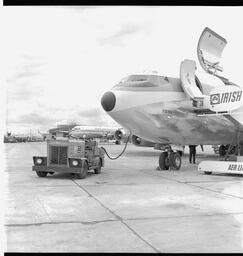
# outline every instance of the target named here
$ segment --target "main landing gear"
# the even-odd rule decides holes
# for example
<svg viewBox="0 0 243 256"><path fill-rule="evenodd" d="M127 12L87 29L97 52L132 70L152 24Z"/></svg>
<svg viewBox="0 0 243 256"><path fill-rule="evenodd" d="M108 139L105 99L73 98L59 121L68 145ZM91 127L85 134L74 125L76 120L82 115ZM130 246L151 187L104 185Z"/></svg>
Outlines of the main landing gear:
<svg viewBox="0 0 243 256"><path fill-rule="evenodd" d="M236 154L236 155L238 154L238 150L237 146L234 146L233 144L233 146L230 144L226 145L220 145L219 150L219 155L222 157L226 156L227 153L231 155Z"/></svg>
<svg viewBox="0 0 243 256"><path fill-rule="evenodd" d="M179 170L181 166L181 158L182 152L176 152L170 151L172 152L167 151L169 152L162 152L159 158L159 166L158 170L168 170L170 169Z"/></svg>

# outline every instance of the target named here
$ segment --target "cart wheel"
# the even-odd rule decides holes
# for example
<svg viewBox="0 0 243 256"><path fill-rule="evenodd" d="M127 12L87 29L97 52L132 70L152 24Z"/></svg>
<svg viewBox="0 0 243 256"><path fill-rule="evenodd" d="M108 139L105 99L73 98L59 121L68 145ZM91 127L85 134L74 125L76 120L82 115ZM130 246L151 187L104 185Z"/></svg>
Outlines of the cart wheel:
<svg viewBox="0 0 243 256"><path fill-rule="evenodd" d="M100 174L101 172L101 161L99 158L98 168L94 169L95 174Z"/></svg>
<svg viewBox="0 0 243 256"><path fill-rule="evenodd" d="M84 162L83 167L81 170L81 172L76 174L76 176L78 179L82 179L86 178L88 170L87 162Z"/></svg>
<svg viewBox="0 0 243 256"><path fill-rule="evenodd" d="M53 175L55 173L53 172L49 172L49 174Z"/></svg>
<svg viewBox="0 0 243 256"><path fill-rule="evenodd" d="M203 172L208 175L212 174L212 172L207 171Z"/></svg>
<svg viewBox="0 0 243 256"><path fill-rule="evenodd" d="M39 177L46 177L47 176L47 172L37 171L36 172Z"/></svg>

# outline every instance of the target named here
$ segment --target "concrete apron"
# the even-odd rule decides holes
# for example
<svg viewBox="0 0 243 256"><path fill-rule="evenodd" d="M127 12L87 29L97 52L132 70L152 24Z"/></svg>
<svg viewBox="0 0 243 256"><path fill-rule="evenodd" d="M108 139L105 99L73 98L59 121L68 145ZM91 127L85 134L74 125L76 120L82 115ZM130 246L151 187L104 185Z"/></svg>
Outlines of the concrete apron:
<svg viewBox="0 0 243 256"><path fill-rule="evenodd" d="M173 171L159 172L155 170L158 162L158 153L150 149L139 148L129 145L125 156L116 161L106 160L106 165L101 174L97 175L90 173L85 180L75 180L64 174L56 174L39 179L31 169L31 156L38 152L44 152L45 143L28 143L22 144L8 144L6 148L7 165L6 172L8 179L6 186L5 228L7 239L7 251L16 252L178 252L243 252L243 181L241 177L233 175L201 175L196 172L197 165L188 165L188 155L183 157L183 167L181 171ZM110 152L114 155L122 149L123 145L108 145ZM196 158L200 161L200 155Z"/></svg>

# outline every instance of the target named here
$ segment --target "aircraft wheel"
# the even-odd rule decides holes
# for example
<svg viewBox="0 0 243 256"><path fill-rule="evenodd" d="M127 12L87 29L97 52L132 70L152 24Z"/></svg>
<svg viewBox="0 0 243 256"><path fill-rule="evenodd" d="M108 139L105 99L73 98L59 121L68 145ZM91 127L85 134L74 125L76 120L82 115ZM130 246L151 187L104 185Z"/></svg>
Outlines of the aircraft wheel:
<svg viewBox="0 0 243 256"><path fill-rule="evenodd" d="M168 170L169 168L169 160L168 153L166 152L162 152L159 158L159 166L161 170Z"/></svg>
<svg viewBox="0 0 243 256"><path fill-rule="evenodd" d="M170 154L169 161L169 165L173 168L177 170L179 170L181 166L181 157L179 153L177 152L173 152Z"/></svg>
<svg viewBox="0 0 243 256"><path fill-rule="evenodd" d="M219 149L218 149L220 157L221 156L225 156L226 155L226 151L227 149L224 145L220 145Z"/></svg>
<svg viewBox="0 0 243 256"><path fill-rule="evenodd" d="M98 167L94 169L95 174L100 174L101 172L101 160L99 159Z"/></svg>
<svg viewBox="0 0 243 256"><path fill-rule="evenodd" d="M237 155L237 151L238 151L236 146L233 146L230 151L230 154L234 154Z"/></svg>
<svg viewBox="0 0 243 256"><path fill-rule="evenodd" d="M36 172L37 176L42 177L46 177L47 176L47 172L37 171Z"/></svg>
<svg viewBox="0 0 243 256"><path fill-rule="evenodd" d="M84 162L83 169L82 167L81 172L76 174L76 176L78 179L82 179L86 178L88 170L88 167L87 162Z"/></svg>
<svg viewBox="0 0 243 256"><path fill-rule="evenodd" d="M212 174L212 172L207 171L203 172L208 175Z"/></svg>
<svg viewBox="0 0 243 256"><path fill-rule="evenodd" d="M53 175L55 173L53 172L49 172L49 174Z"/></svg>

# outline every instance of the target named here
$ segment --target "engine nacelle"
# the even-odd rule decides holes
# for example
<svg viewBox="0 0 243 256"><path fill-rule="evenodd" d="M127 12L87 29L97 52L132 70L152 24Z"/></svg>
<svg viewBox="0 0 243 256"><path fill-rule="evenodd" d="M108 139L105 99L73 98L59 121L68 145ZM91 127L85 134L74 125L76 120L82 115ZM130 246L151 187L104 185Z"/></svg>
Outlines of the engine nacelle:
<svg viewBox="0 0 243 256"><path fill-rule="evenodd" d="M119 129L115 131L114 136L115 140L120 141L126 141L128 138L128 136L123 129Z"/></svg>
<svg viewBox="0 0 243 256"><path fill-rule="evenodd" d="M154 147L155 143L145 140L135 135L132 135L131 140L134 145L144 147Z"/></svg>

